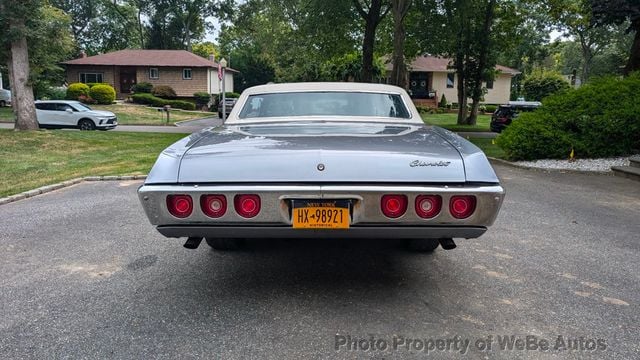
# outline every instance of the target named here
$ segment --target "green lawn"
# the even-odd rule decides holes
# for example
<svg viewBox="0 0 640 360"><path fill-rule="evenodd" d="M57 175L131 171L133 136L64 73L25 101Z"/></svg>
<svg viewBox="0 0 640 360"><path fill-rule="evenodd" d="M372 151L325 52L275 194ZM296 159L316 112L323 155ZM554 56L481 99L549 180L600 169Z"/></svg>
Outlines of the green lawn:
<svg viewBox="0 0 640 360"><path fill-rule="evenodd" d="M85 176L147 174L160 152L170 144L185 136L184 134L138 133L117 132L91 132L48 130L21 132L0 129L0 197L6 196L50 184Z"/></svg>
<svg viewBox="0 0 640 360"><path fill-rule="evenodd" d="M503 159L505 158L505 154L503 150L499 146L494 144L494 139L480 138L476 138L470 137L468 140L476 145L482 149L488 157L491 157Z"/></svg>
<svg viewBox="0 0 640 360"><path fill-rule="evenodd" d="M14 122L14 119L11 107L0 107L0 122L10 122L10 123Z"/></svg>
<svg viewBox="0 0 640 360"><path fill-rule="evenodd" d="M166 114L155 109L140 105L124 104L115 104L113 105L90 105L91 108L97 110L104 110L113 112L118 118L119 125L162 125L166 124ZM176 109L170 111L170 124L181 121L194 119L213 116L218 116L214 113L209 112L185 111Z"/></svg>
<svg viewBox="0 0 640 360"><path fill-rule="evenodd" d="M457 125L457 114L453 113L445 113L443 114L423 114L422 117L425 123L442 127L452 131L477 132L489 132L490 130L489 125L491 117L490 115L478 115L477 124L472 126L468 125Z"/></svg>
<svg viewBox="0 0 640 360"><path fill-rule="evenodd" d="M119 125L166 125L166 114L154 108L150 108L146 106L129 104L115 104L113 105L90 105L91 108L97 110L104 110L113 112L118 118ZM213 116L218 116L213 112L185 111L176 109L170 111L170 124L181 121L194 119ZM14 122L14 118L10 107L0 108L0 122Z"/></svg>

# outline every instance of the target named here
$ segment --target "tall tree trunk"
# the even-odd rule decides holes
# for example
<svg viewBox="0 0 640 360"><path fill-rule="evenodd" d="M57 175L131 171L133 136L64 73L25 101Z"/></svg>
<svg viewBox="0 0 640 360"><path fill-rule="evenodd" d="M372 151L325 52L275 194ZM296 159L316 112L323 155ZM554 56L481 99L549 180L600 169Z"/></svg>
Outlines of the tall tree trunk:
<svg viewBox="0 0 640 360"><path fill-rule="evenodd" d="M469 32L469 25L465 9L467 5L464 0L459 0L454 3L455 7L458 11L458 29L456 37L457 44L454 61L454 65L456 76L455 81L457 81L457 91L458 105L457 124L465 124L467 111L467 94L466 63L468 55L468 51L465 45L465 32Z"/></svg>
<svg viewBox="0 0 640 360"><path fill-rule="evenodd" d="M632 27L635 31L635 35L633 43L631 49L629 58L626 66L624 71L626 75L634 71L640 70L640 19L638 19L633 22Z"/></svg>
<svg viewBox="0 0 640 360"><path fill-rule="evenodd" d="M367 7L368 11L365 11L365 8L359 0L352 0L357 11L365 21L365 30L362 48L362 69L361 82L372 82L374 70L373 64L375 37L376 29L380 22L386 15L390 8L388 6L383 12L382 8L383 0L371 0L371 5Z"/></svg>
<svg viewBox="0 0 640 360"><path fill-rule="evenodd" d="M141 49L145 49L144 30L143 24L142 21L142 11L141 6L142 5L138 4L137 18L138 22L138 28L140 39L140 43Z"/></svg>
<svg viewBox="0 0 640 360"><path fill-rule="evenodd" d="M29 73L30 75L28 49L26 36L23 31L21 36L14 38L10 45L10 61L12 94L14 102L12 104L16 118L15 130L38 130L35 108L33 90L29 80ZM24 19L12 18L9 21L10 28L17 29L25 29Z"/></svg>
<svg viewBox="0 0 640 360"><path fill-rule="evenodd" d="M469 125L475 125L477 122L477 117L481 99L483 94L482 83L485 77L484 75L488 69L489 65L488 62L491 45L490 39L491 33L491 29L494 19L496 0L488 0L484 19L482 32L480 35L478 50L477 67L474 73L474 79L472 79L473 88L471 91L472 105L469 117L465 122Z"/></svg>
<svg viewBox="0 0 640 360"><path fill-rule="evenodd" d="M404 54L404 48L406 33L404 25L404 21L413 0L391 0L394 23L394 33L393 66L391 76L391 80L393 84L402 88L407 89L407 78Z"/></svg>

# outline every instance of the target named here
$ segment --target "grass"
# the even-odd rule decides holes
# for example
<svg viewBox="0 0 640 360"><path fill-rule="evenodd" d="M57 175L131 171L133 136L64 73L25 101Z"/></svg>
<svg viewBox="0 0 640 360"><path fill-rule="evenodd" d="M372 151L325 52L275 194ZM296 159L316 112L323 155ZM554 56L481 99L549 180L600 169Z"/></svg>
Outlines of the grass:
<svg viewBox="0 0 640 360"><path fill-rule="evenodd" d="M495 139L481 138L476 138L470 137L468 140L483 150L488 157L492 157L496 158L505 159L506 156L503 150L497 145L493 143Z"/></svg>
<svg viewBox="0 0 640 360"><path fill-rule="evenodd" d="M141 105L123 104L114 104L112 105L90 105L91 108L97 110L104 110L113 112L118 118L118 123L122 125L166 125L166 114L156 109ZM170 110L170 124L181 121L213 116L218 116L213 113L207 112L176 110Z"/></svg>
<svg viewBox="0 0 640 360"><path fill-rule="evenodd" d="M442 127L451 131L462 132L490 132L489 124L491 119L491 115L484 115L478 114L477 125L457 125L457 114L453 113L445 113L441 114L423 114L422 117L425 123Z"/></svg>
<svg viewBox="0 0 640 360"><path fill-rule="evenodd" d="M185 136L184 134L138 133L117 132L91 132L48 130L21 132L10 130L0 130L0 197L2 197L39 187L79 177L95 175L131 175L148 173L160 152L170 144Z"/></svg>
<svg viewBox="0 0 640 360"><path fill-rule="evenodd" d="M118 118L119 125L166 125L166 114L156 109L141 105L123 104L114 104L112 105L90 105L91 108L97 110L104 110L113 112ZM213 116L218 116L214 113L194 111L186 111L175 109L170 112L170 124L181 121ZM10 107L0 108L0 122L14 122L14 116Z"/></svg>

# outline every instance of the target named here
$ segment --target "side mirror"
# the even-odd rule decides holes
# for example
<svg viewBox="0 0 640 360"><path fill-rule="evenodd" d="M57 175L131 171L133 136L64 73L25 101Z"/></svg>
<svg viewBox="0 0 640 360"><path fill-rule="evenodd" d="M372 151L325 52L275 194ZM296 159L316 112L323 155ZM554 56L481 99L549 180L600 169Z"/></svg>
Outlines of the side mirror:
<svg viewBox="0 0 640 360"><path fill-rule="evenodd" d="M67 113L73 113L73 110L68 108L65 110Z"/></svg>

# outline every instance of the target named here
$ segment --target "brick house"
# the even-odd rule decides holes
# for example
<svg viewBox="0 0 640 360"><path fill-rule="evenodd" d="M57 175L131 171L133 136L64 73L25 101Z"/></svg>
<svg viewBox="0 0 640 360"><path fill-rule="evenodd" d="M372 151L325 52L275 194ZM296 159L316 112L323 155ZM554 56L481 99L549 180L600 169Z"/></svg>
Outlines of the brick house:
<svg viewBox="0 0 640 360"><path fill-rule="evenodd" d="M442 96L444 94L449 104L457 101L457 77L453 69L449 69L450 59L431 56L423 56L415 59L409 66L409 91L416 104L434 107L436 107ZM488 104L506 104L510 100L511 82L513 76L520 74L519 71L500 65L496 65L497 74L493 82L485 83L483 85L487 90L483 103ZM390 76L393 67L392 63L386 64L387 76ZM390 82L390 78L387 78L387 82Z"/></svg>
<svg viewBox="0 0 640 360"><path fill-rule="evenodd" d="M85 83L103 82L111 84L115 88L118 99L122 99L128 95L132 86L137 83L146 82L156 85L168 85L174 89L178 97L192 97L195 92L207 92L211 94L219 93L222 86L217 73L218 63L210 59L206 59L185 50L138 50L128 49L92 56L86 56L61 63L66 67L66 79L68 83L80 82ZM232 92L234 88L233 75L238 71L227 67L225 79L225 87L227 92Z"/></svg>

